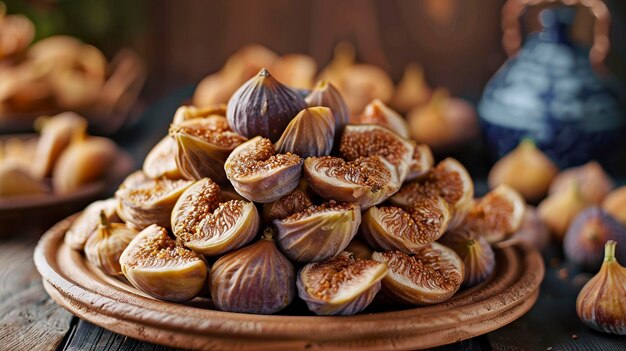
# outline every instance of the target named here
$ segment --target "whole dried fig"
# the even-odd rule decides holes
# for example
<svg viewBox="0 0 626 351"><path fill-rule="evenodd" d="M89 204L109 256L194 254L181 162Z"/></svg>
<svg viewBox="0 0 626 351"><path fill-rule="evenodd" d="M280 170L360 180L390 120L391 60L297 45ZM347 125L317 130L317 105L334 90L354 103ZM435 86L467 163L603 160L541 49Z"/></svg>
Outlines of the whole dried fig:
<svg viewBox="0 0 626 351"><path fill-rule="evenodd" d="M626 225L626 186L621 186L623 187L618 188L613 191L606 197L602 203L602 208L623 224Z"/></svg>
<svg viewBox="0 0 626 351"><path fill-rule="evenodd" d="M281 250L290 260L298 262L313 262L322 261L335 256L343 251L356 234L361 222L361 213L358 204L338 203L331 201L318 206L314 205L283 219L278 219L273 222L277 230L276 240Z"/></svg>
<svg viewBox="0 0 626 351"><path fill-rule="evenodd" d="M273 202L291 192L297 186L300 179L302 168L302 160L299 156L289 153L276 155L274 147L269 139L258 136L247 141L237 147L230 155L224 164L226 175L237 192L250 201L265 203Z"/></svg>
<svg viewBox="0 0 626 351"><path fill-rule="evenodd" d="M415 63L410 63L405 66L403 75L393 95L392 104L396 109L403 112L407 112L413 108L427 103L431 97L432 93L431 89L426 82L424 75L423 68L419 65Z"/></svg>
<svg viewBox="0 0 626 351"><path fill-rule="evenodd" d="M282 310L291 303L295 295L295 271L293 266L278 249L273 241L271 229L266 229L261 239L253 244L223 256L214 263L210 276L211 296L216 307L221 310L226 311L243 313L272 314Z"/></svg>
<svg viewBox="0 0 626 351"><path fill-rule="evenodd" d="M208 272L205 260L198 254L185 248L169 237L166 229L157 225L151 225L142 231L134 238L123 252L120 258L120 264L124 275L132 285L150 295L163 300L174 301L183 301L190 300L198 294L206 282Z"/></svg>
<svg viewBox="0 0 626 351"><path fill-rule="evenodd" d="M459 228L445 234L438 242L454 250L464 263L465 272L462 286L470 287L480 283L487 279L493 273L496 264L494 251L485 238L479 234L463 228Z"/></svg>
<svg viewBox="0 0 626 351"><path fill-rule="evenodd" d="M95 231L90 234L85 244L84 251L89 262L102 270L109 275L121 275L122 271L119 260L122 253L133 239L138 233L136 230L132 229L121 223L108 223L107 216L103 210L100 214L100 223Z"/></svg>
<svg viewBox="0 0 626 351"><path fill-rule="evenodd" d="M298 89L312 89L317 69L317 63L313 58L307 55L299 54L287 54L276 59L271 65L270 69L274 74L277 80L291 87Z"/></svg>
<svg viewBox="0 0 626 351"><path fill-rule="evenodd" d="M584 165L564 170L555 177L550 186L548 193L551 194L566 190L570 187L573 182L583 185L580 189L582 195L591 203L596 204L600 204L605 197L610 193L614 186L614 182L597 161L591 161Z"/></svg>
<svg viewBox="0 0 626 351"><path fill-rule="evenodd" d="M318 107L307 108L301 111L292 119L275 145L277 153L292 153L300 156L304 158L311 156L322 156L330 154L333 146L333 142L335 134L335 120L330 109L326 107Z"/></svg>
<svg viewBox="0 0 626 351"><path fill-rule="evenodd" d="M107 222L109 223L121 221L116 212L117 200L113 198L104 200L95 201L84 209L72 223L68 229L64 237L65 244L76 250L82 250L90 234L96 230L101 222L101 214L103 213Z"/></svg>
<svg viewBox="0 0 626 351"><path fill-rule="evenodd" d="M360 312L370 304L380 289L381 285L380 281L384 278L388 270L386 265L369 259L354 258L352 254L344 251L337 256L326 261L308 264L301 269L297 278L298 296L305 301L310 311L318 315L352 315Z"/></svg>
<svg viewBox="0 0 626 351"><path fill-rule="evenodd" d="M343 98L335 86L326 80L321 80L305 99L309 107L322 106L330 108L335 120L335 132L337 136L343 129L343 126L349 123L350 113L346 104Z"/></svg>

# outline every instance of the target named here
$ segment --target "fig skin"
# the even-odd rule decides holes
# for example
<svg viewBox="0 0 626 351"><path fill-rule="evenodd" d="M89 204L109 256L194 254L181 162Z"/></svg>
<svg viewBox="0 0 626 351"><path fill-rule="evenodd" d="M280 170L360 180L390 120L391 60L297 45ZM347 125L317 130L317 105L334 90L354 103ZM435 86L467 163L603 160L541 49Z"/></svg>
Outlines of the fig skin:
<svg viewBox="0 0 626 351"><path fill-rule="evenodd" d="M318 206L312 206L302 211L295 213L284 219L280 219L273 222L277 230L276 241L282 252L292 261L308 263L322 261L334 257L346 248L357 232L361 223L361 212L358 204L342 204L331 201Z"/></svg>
<svg viewBox="0 0 626 351"><path fill-rule="evenodd" d="M178 151L176 142L171 136L167 135L153 147L146 157L143 164L142 170L147 176L154 179L162 177L173 179L179 179L183 177L177 166L176 161L176 155Z"/></svg>
<svg viewBox="0 0 626 351"><path fill-rule="evenodd" d="M263 219L264 223L270 223L276 219L283 219L297 212L299 212L313 205L309 191L307 182L302 178L297 188L290 193L271 203L263 204Z"/></svg>
<svg viewBox="0 0 626 351"><path fill-rule="evenodd" d="M343 251L335 257L326 261L307 264L300 270L297 279L298 296L305 301L309 310L318 315L351 315L359 313L371 303L381 287L381 281L387 273L388 269L386 265L369 259L355 258L351 253ZM318 280L310 280L316 278Z"/></svg>
<svg viewBox="0 0 626 351"><path fill-rule="evenodd" d="M104 212L107 223L116 223L121 221L116 212L117 200L113 198L110 198L105 200L96 201L87 206L73 222L67 231L64 237L65 244L75 250L83 250L85 244L90 234L94 232L98 227L101 220L100 214Z"/></svg>
<svg viewBox="0 0 626 351"><path fill-rule="evenodd" d="M279 82L265 69L261 69L257 75L245 83L233 94L228 103L227 112L227 119L232 129L239 134L248 138L259 136L269 139L273 142L277 141L289 123L299 111L305 109L307 105L303 98L295 91Z"/></svg>
<svg viewBox="0 0 626 351"><path fill-rule="evenodd" d="M421 248L415 254L410 256L400 251L386 252L374 252L372 258L379 262L386 263L389 267L389 274L383 279L382 288L384 294L399 303L410 305L427 305L439 303L448 300L458 291L464 279L465 270L463 262L459 256L451 249L435 242ZM401 271L403 266L408 264L409 273L415 274L415 279L424 284L418 284ZM445 283L445 287L440 285Z"/></svg>
<svg viewBox="0 0 626 351"><path fill-rule="evenodd" d="M544 199L538 206L538 212L541 218L551 231L553 237L557 242L561 242L571 223L578 214L590 205L588 201L584 198L580 192L580 186L576 183L572 183L569 189L551 195Z"/></svg>
<svg viewBox="0 0 626 351"><path fill-rule="evenodd" d="M308 157L304 163L304 173L309 185L316 193L325 198L348 203L358 203L363 210L383 202L399 189L399 182L393 166L383 158L379 156L359 158L349 163L340 158L325 156L323 157Z"/></svg>
<svg viewBox="0 0 626 351"><path fill-rule="evenodd" d="M225 255L216 261L211 270L210 277L211 296L215 305L219 310L242 313L267 314L273 314L287 307L293 300L295 296L295 270L292 264L278 249L272 238L272 229L266 229L262 238L253 244Z"/></svg>
<svg viewBox="0 0 626 351"><path fill-rule="evenodd" d="M219 203L221 198L218 185L207 177L196 182L184 191L175 204L171 217L171 226L178 241L188 248L207 256L214 256L226 253L247 244L255 237L260 225L260 217L254 204L244 200L235 200Z"/></svg>
<svg viewBox="0 0 626 351"><path fill-rule="evenodd" d="M626 268L620 265L615 256L615 252L616 242L611 240L606 243L604 261L597 275L592 278L582 289L577 297L576 306L577 314L584 324L591 328L602 332L620 335L626 335L626 291Z"/></svg>
<svg viewBox="0 0 626 351"><path fill-rule="evenodd" d="M493 273L496 264L494 251L485 238L480 235L469 230L460 228L446 233L438 242L444 245L455 251L456 254L463 260L465 272L462 287L470 287L478 284L484 281Z"/></svg>
<svg viewBox="0 0 626 351"><path fill-rule="evenodd" d="M624 225L626 225L626 186L621 186L623 187L618 188L613 191L606 197L602 203L602 208L606 211L619 221Z"/></svg>
<svg viewBox="0 0 626 351"><path fill-rule="evenodd" d="M362 236L375 250L388 251L398 250L410 254L440 238L446 231L451 215L448 205L442 197L436 197L431 199L425 198L419 201L413 206L405 210L396 206L371 207L364 213L361 231Z"/></svg>
<svg viewBox="0 0 626 351"><path fill-rule="evenodd" d="M286 128L281 137L275 145L276 151L283 154L289 152L295 154L304 158L312 156L322 156L329 155L332 149L335 135L335 123L333 115L330 109L326 107L310 107L301 111L294 117Z"/></svg>
<svg viewBox="0 0 626 351"><path fill-rule="evenodd" d="M406 177L405 181L421 180L426 177L432 168L434 164L434 157L431 150L429 146L425 144L414 144L414 151L410 166L408 175Z"/></svg>
<svg viewBox="0 0 626 351"><path fill-rule="evenodd" d="M302 171L302 159L298 156L290 153L284 154L275 154L275 150L270 140L260 137L255 137L240 145L232 152L224 164L226 175L237 192L245 198L253 202L267 203L275 201L293 191L298 185Z"/></svg>
<svg viewBox="0 0 626 351"><path fill-rule="evenodd" d="M305 100L309 107L322 106L330 108L335 121L335 136L339 135L345 125L349 123L350 114L349 110L343 98L335 86L326 80L321 80L305 99Z"/></svg>
<svg viewBox="0 0 626 351"><path fill-rule="evenodd" d="M151 225L139 233L130 243L120 257L120 264L124 275L132 285L152 296L162 300L181 302L189 300L196 296L201 290L205 283L208 274L207 265L203 257L196 253L183 247L168 236L166 229L157 225Z"/></svg>
<svg viewBox="0 0 626 351"><path fill-rule="evenodd" d="M122 253L132 240L138 233L136 230L132 229L121 223L109 223L104 210L100 214L100 223L97 228L88 238L84 248L85 255L90 263L99 268L109 275L122 275L122 271L119 260Z"/></svg>
<svg viewBox="0 0 626 351"><path fill-rule="evenodd" d="M391 130L377 125L347 125L344 129L339 146L339 155L347 161L353 161L360 157L381 156L394 166L400 183L404 182L408 174L413 161L414 147L412 143L398 135Z"/></svg>
<svg viewBox="0 0 626 351"><path fill-rule="evenodd" d="M593 206L581 212L573 221L564 237L563 244L564 251L568 260L582 266L586 269L592 271L599 269L602 263L604 251L604 245L608 240L612 240L620 242L626 242L626 228L599 207ZM614 255L619 260L626 261L626 246L617 250Z"/></svg>
<svg viewBox="0 0 626 351"><path fill-rule="evenodd" d="M540 150L536 146L532 140L525 139L513 150L494 164L488 175L488 181L490 188L494 188L505 183L518 191L529 201L536 202L545 196L552 181L558 173L558 167Z"/></svg>
<svg viewBox="0 0 626 351"><path fill-rule="evenodd" d="M403 138L408 139L409 137L409 130L408 125L404 118L385 104L379 99L374 99L366 106L364 110L358 118L359 123L364 124L378 125L387 128Z"/></svg>
<svg viewBox="0 0 626 351"><path fill-rule="evenodd" d="M589 202L593 204L600 204L605 197L610 193L614 186L614 182L597 161L591 161L584 165L567 169L562 171L553 179L548 192L550 194L566 190L571 187L573 182L584 185L580 187L580 191L583 197Z"/></svg>

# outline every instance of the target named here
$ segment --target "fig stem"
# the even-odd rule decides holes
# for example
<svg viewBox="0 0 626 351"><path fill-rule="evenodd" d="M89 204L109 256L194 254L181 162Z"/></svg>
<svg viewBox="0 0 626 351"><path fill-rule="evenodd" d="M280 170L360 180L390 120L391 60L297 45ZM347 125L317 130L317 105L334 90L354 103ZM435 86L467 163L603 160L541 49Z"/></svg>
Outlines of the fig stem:
<svg viewBox="0 0 626 351"><path fill-rule="evenodd" d="M608 240L605 245L605 253L604 262L610 262L615 261L615 259L616 241L612 240Z"/></svg>
<svg viewBox="0 0 626 351"><path fill-rule="evenodd" d="M263 240L272 241L273 239L273 229L268 227L266 229L265 227L262 237Z"/></svg>
<svg viewBox="0 0 626 351"><path fill-rule="evenodd" d="M105 211L100 211L99 218L100 216L100 225L104 226L108 226L108 221L106 216Z"/></svg>

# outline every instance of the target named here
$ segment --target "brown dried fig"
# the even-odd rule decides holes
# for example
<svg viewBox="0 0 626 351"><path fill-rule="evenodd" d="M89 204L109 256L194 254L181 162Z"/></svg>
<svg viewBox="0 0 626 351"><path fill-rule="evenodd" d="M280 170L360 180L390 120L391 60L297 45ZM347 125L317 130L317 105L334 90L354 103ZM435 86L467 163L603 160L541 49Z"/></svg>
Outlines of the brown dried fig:
<svg viewBox="0 0 626 351"><path fill-rule="evenodd" d="M266 69L262 69L258 74L243 85L233 95L229 101L227 109L227 116L229 124L234 131L248 138L259 136L275 141L279 139L283 131L298 112L307 107L306 102L297 92L277 81Z"/></svg>
<svg viewBox="0 0 626 351"><path fill-rule="evenodd" d="M602 203L602 208L610 214L624 225L626 225L626 185L618 188L613 191L606 197Z"/></svg>
<svg viewBox="0 0 626 351"><path fill-rule="evenodd" d="M465 273L462 286L470 287L482 282L488 278L493 272L496 264L494 251L484 237L466 229L460 228L445 234L438 242L452 249L464 262Z"/></svg>
<svg viewBox="0 0 626 351"><path fill-rule="evenodd" d="M76 250L82 250L90 234L96 230L101 220L101 213L104 213L107 223L117 222L121 221L116 212L117 200L113 198L94 202L85 208L72 223L64 237L65 244Z"/></svg>
<svg viewBox="0 0 626 351"><path fill-rule="evenodd" d="M425 178L429 172L432 168L434 164L434 158L431 150L429 146L425 144L416 144L414 147L414 151L408 174L405 180L408 181Z"/></svg>
<svg viewBox="0 0 626 351"><path fill-rule="evenodd" d="M431 98L432 92L425 79L423 70L421 66L415 63L410 63L405 66L404 73L396 89L392 100L393 104L392 105L400 111L407 112L413 108L425 104Z"/></svg>
<svg viewBox="0 0 626 351"><path fill-rule="evenodd" d="M307 108L301 111L292 119L275 145L277 153L292 153L304 158L312 156L324 156L330 154L333 146L333 142L335 134L335 121L332 112L328 107L317 107Z"/></svg>
<svg viewBox="0 0 626 351"><path fill-rule="evenodd" d="M117 212L127 225L131 227L139 230L147 227L153 223L166 228L170 228L170 215L179 196L194 182L186 180L173 180L162 178L153 180L149 179L142 180L137 178L138 176L130 175L122 184L116 192L115 196L118 201Z"/></svg>
<svg viewBox="0 0 626 351"><path fill-rule="evenodd" d="M313 262L322 261L335 256L343 251L356 234L361 222L361 213L358 204L338 203L332 200L319 206L315 205L282 219L278 219L273 222L277 230L276 240L278 245L288 258L297 262Z"/></svg>
<svg viewBox="0 0 626 351"><path fill-rule="evenodd" d="M309 192L307 183L302 178L297 188L290 193L273 202L269 203L263 204L263 221L266 223L270 223L276 219L283 219L297 212L299 212L313 205Z"/></svg>
<svg viewBox="0 0 626 351"><path fill-rule="evenodd" d="M0 165L0 197L9 197L27 195L33 195L46 193L50 190L43 181L32 176L28 169L25 169L24 166L13 162L2 162Z"/></svg>
<svg viewBox="0 0 626 351"><path fill-rule="evenodd" d="M276 155L274 147L269 139L258 136L238 146L230 155L224 165L226 174L236 191L248 200L263 203L267 203L275 201L291 192L297 186L300 179L302 168L302 160L299 156L289 153Z"/></svg>
<svg viewBox="0 0 626 351"><path fill-rule="evenodd" d="M123 252L120 258L120 264L124 275L133 286L159 299L171 301L188 301L197 295L205 284L208 272L205 260L198 254L185 248L169 237L165 228L153 224L142 231L134 238Z"/></svg>
<svg viewBox="0 0 626 351"><path fill-rule="evenodd" d="M302 268L298 275L297 282L298 296L305 301L310 311L319 315L352 315L360 312L370 304L380 289L381 285L380 281L384 278L388 270L386 265L369 259L354 258L352 254L344 251L332 259L322 262L308 264Z"/></svg>
<svg viewBox="0 0 626 351"><path fill-rule="evenodd" d="M278 249L272 238L272 230L267 228L261 239L253 244L223 256L214 263L210 276L211 296L216 307L221 310L226 311L243 313L272 314L281 310L290 304L295 296L295 271L293 266Z"/></svg>
<svg viewBox="0 0 626 351"><path fill-rule="evenodd" d="M373 252L372 259L385 264L389 267L389 272L382 282L383 293L399 303L414 305L426 305L439 303L448 300L458 291L464 279L464 263L453 250L437 243L433 243L418 249L413 256L399 251L379 252Z"/></svg>
<svg viewBox="0 0 626 351"><path fill-rule="evenodd" d="M226 117L226 105L222 103L217 103L209 105L200 107L192 106L182 106L177 109L174 115L172 123L175 125L193 119L210 117L211 116L215 116ZM224 130L229 129L229 127L226 120L222 128Z"/></svg>
<svg viewBox="0 0 626 351"><path fill-rule="evenodd" d="M157 178L163 177L171 179L180 179L182 175L177 166L176 162L177 148L176 141L168 135L156 144L148 154L145 159L142 167L143 171L148 177L156 179Z"/></svg>
<svg viewBox="0 0 626 351"><path fill-rule="evenodd" d="M559 173L553 180L548 191L549 195L562 191L567 190L573 182L583 185L580 189L582 195L592 204L600 204L605 197L610 193L614 186L614 182L598 162L592 161L584 165L567 169Z"/></svg>
<svg viewBox="0 0 626 351"><path fill-rule="evenodd" d="M419 248L433 242L441 237L447 228L451 215L447 202L441 197L419 199L412 207L405 210L396 206L371 207L364 213L361 231L363 238L375 249L385 251L399 250L408 253L413 253Z"/></svg>
<svg viewBox="0 0 626 351"><path fill-rule="evenodd" d="M205 178L196 182L184 191L176 203L171 216L171 225L176 238L187 247L199 253L209 256L219 255L236 249L250 242L257 234L260 223L260 218L255 205L249 201L237 200L232 200L218 204L219 198L219 188L211 179Z"/></svg>
<svg viewBox="0 0 626 351"><path fill-rule="evenodd" d="M408 175L414 152L414 145L407 140L399 136L392 131L386 128L374 125L346 125L344 130L339 147L339 154L347 161L353 161L360 157L376 156L380 156L384 158L395 167L400 182L403 182L407 175Z"/></svg>
<svg viewBox="0 0 626 351"><path fill-rule="evenodd" d="M346 104L343 98L335 86L326 80L321 80L305 99L309 107L322 106L330 108L335 120L335 132L337 136L343 129L343 126L349 123L350 113Z"/></svg>
<svg viewBox="0 0 626 351"><path fill-rule="evenodd" d="M400 184L393 166L383 158L379 156L359 158L351 162L347 162L340 158L326 156L307 158L304 163L304 169L305 177L314 191L321 196L327 199L333 199L341 202L358 203L362 209L366 209L385 200L398 190Z"/></svg>
<svg viewBox="0 0 626 351"><path fill-rule="evenodd" d="M409 134L408 125L403 117L383 103L380 99L373 99L366 107L359 117L357 122L364 124L378 125L389 129L398 135L404 138L409 138Z"/></svg>
<svg viewBox="0 0 626 351"><path fill-rule="evenodd" d="M276 59L271 65L270 69L274 74L277 80L288 86L298 89L312 89L317 69L317 63L313 58L307 55L299 54L287 54Z"/></svg>

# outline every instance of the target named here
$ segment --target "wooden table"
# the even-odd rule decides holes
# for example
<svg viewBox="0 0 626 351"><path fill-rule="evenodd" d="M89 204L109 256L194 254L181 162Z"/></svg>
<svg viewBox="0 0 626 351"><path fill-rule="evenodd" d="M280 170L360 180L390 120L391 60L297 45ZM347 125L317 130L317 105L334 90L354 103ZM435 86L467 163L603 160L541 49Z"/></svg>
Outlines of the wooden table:
<svg viewBox="0 0 626 351"><path fill-rule="evenodd" d="M165 347L139 341L113 333L77 318L52 302L43 289L41 279L34 267L32 253L37 240L46 228L41 226L29 230L4 233L0 226L0 350L171 350ZM575 310L575 301L579 290L589 276L563 264L559 258L561 253L555 248L551 248L544 253L546 274L537 303L527 314L518 320L498 330L476 338L440 348L436 350L626 350L626 336L621 337L603 334L589 330L578 320ZM152 145L161 138L175 109L192 91L192 87L182 90L159 103L145 113L140 122L133 128L118 136L120 143L138 159L142 159ZM479 192L485 185L479 181L477 188Z"/></svg>

